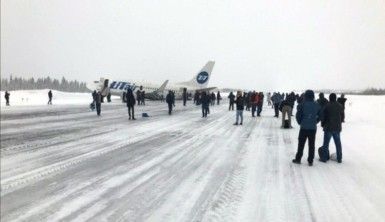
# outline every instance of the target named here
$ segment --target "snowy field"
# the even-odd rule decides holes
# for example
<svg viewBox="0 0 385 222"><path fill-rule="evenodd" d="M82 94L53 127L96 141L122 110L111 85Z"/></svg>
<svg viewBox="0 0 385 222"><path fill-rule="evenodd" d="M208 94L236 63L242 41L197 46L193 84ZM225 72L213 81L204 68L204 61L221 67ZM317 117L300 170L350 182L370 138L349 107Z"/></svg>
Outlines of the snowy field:
<svg viewBox="0 0 385 222"><path fill-rule="evenodd" d="M175 114L167 116L167 104L149 101L145 107L136 107L137 121L128 121L127 108L116 99L113 103L102 105L102 116L98 117L88 109L91 94L73 94L54 92L53 106L46 106L47 98L46 91L38 91L35 96L26 92L11 92L11 107L4 107L3 91L1 97L1 221L235 221L385 221L385 96L347 96L346 122L343 126L342 139L344 159L342 165L332 161L326 164L315 160L313 168L306 165L307 147L300 166L291 163L297 148L298 125L294 123L294 129L286 130L280 129L280 119L273 118L273 111L266 103L261 118L252 118L250 113L245 113L244 126L233 126L236 112L227 110L227 104L211 107L211 113L207 119L202 119L200 108L189 103L186 108L177 103ZM316 144L318 148L322 143L322 132L319 128ZM152 117L143 119L139 115L145 111ZM29 97L28 102L20 101L24 97ZM331 141L330 150L334 152L334 145Z"/></svg>

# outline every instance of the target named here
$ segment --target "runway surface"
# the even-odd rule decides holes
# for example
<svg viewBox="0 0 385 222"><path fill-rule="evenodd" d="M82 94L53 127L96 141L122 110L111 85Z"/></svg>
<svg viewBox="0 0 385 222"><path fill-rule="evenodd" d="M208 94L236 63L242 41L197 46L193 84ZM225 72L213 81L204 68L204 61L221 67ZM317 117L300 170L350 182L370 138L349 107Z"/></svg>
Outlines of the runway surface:
<svg viewBox="0 0 385 222"><path fill-rule="evenodd" d="M98 117L84 105L67 105L2 108L1 115L1 221L384 221L385 216L384 117L377 122L361 104L361 96L350 99L354 102L347 110L347 122L343 127L342 138L344 157L342 165L335 162L322 163L316 160L313 167L306 166L307 148L301 165L291 164L297 148L298 124L289 130L280 129L280 119L273 118L273 110L265 105L262 117L254 118L247 111L243 126L233 126L236 112L227 110L227 104L210 107L211 113L207 118L201 118L201 110L190 103L184 108L179 102L172 116L167 115L167 104L149 101L145 107L136 107L137 121L129 121L126 106L118 102L102 106L102 116ZM322 129L317 132L317 147L322 145ZM141 112L147 112L152 117L146 118L140 117ZM334 153L334 145L331 141L330 149ZM379 97L384 105L385 97Z"/></svg>

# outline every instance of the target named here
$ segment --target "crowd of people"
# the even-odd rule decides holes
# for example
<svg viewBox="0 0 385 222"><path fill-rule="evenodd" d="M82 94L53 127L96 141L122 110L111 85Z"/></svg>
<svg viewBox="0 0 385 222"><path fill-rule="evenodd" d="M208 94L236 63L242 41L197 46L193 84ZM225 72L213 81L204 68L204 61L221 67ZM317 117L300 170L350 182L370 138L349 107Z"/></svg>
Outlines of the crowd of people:
<svg viewBox="0 0 385 222"><path fill-rule="evenodd" d="M342 147L340 134L342 130L342 124L345 120L345 104L347 100L343 93L338 99L336 94L331 93L328 100L323 93L319 93L317 101L312 90L308 90L300 95L293 92L289 93L284 93L274 92L273 94L267 93L266 99L269 107L274 108L274 117L279 118L279 113L282 112L282 117L281 128L293 128L292 123L292 119L295 103L297 103L295 118L300 127L299 131L297 152L292 162L298 164L302 163L301 162L306 141L308 142L308 164L312 167L315 154L315 141L317 129L317 124L320 122L323 129L323 145L318 150L320 161L326 162L330 159L329 144L332 137L336 147L336 162L342 163ZM237 91L236 95L231 91L228 96L229 105L228 110L233 111L236 107L235 121L234 125L243 125L244 116L243 111L250 111L252 117L260 117L262 112L264 100L264 96L263 92L247 92ZM196 91L193 97L193 103L202 108L202 118L206 118L210 112L210 106L219 105L222 98L220 92ZM124 94L123 101L127 104L129 120L135 120L134 109L135 105L145 105L145 92L141 86L136 92L136 99L133 91L129 88ZM90 105L91 109L96 111L97 115L101 116L101 103L103 103L103 97L100 91L95 90L91 93L93 101ZM175 92L170 90L165 98L168 105L168 114L171 115L175 106ZM188 98L187 89L184 89L182 95L183 105L185 106ZM6 101L6 106L10 106L10 93L6 91L4 97ZM53 92L49 89L48 96L48 105L52 105Z"/></svg>
<svg viewBox="0 0 385 222"><path fill-rule="evenodd" d="M291 120L295 104L297 102L297 109L295 117L297 122L300 126L297 151L295 158L291 161L296 164L300 164L303 154L304 147L307 140L309 150L307 159L309 166L313 165L315 149L315 141L317 129L317 125L320 121L324 132L323 139L323 146L318 149L321 162L326 162L330 159L329 144L332 137L336 147L336 162L342 163L342 148L340 136L342 129L342 124L345 119L345 104L347 100L343 94L338 98L333 92L329 96L329 100L326 99L323 93L319 93L319 98L315 101L314 91L308 90L300 95L293 92L289 93L281 93L275 92L272 94L267 92L267 98L268 106L274 108L274 117L279 118L279 112L282 112L282 119L281 128L293 128ZM231 91L228 96L229 102L229 111L234 109L234 104L236 104L236 120L234 125L243 125L243 114L244 110L249 111L251 106L251 115L255 118L255 110L260 117L263 105L263 93L250 92L244 93L238 90L236 97Z"/></svg>

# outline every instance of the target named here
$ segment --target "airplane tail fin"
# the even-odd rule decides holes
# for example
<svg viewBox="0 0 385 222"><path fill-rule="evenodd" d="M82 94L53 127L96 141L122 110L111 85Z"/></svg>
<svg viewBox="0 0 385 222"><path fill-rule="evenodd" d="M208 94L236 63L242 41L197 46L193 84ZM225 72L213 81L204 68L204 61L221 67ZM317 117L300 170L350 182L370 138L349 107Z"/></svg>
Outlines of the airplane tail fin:
<svg viewBox="0 0 385 222"><path fill-rule="evenodd" d="M170 80L166 80L156 91L157 92L162 93L165 89L169 81Z"/></svg>
<svg viewBox="0 0 385 222"><path fill-rule="evenodd" d="M185 82L181 82L180 84L188 87L197 88L206 88L209 82L210 77L215 63L215 61L208 61L204 67L196 74L192 80Z"/></svg>

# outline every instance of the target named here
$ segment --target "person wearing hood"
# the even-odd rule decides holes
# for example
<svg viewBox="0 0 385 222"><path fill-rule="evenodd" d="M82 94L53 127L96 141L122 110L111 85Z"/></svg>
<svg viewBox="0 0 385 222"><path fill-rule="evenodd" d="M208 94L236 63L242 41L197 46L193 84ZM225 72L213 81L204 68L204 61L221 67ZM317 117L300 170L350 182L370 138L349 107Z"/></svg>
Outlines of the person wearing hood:
<svg viewBox="0 0 385 222"><path fill-rule="evenodd" d="M129 120L136 120L134 116L134 107L136 103L136 102L133 92L131 88L128 88L126 94L125 93L126 97L126 102L128 110Z"/></svg>
<svg viewBox="0 0 385 222"><path fill-rule="evenodd" d="M309 150L308 155L308 159L309 167L313 165L314 156L315 148L315 143L317 124L321 118L321 108L318 103L314 102L314 92L311 90L307 90L304 95L304 101L297 106L296 120L300 126L298 141L298 147L295 159L292 160L293 163L300 164L303 153L304 147L307 139L308 141Z"/></svg>
<svg viewBox="0 0 385 222"><path fill-rule="evenodd" d="M324 132L324 137L323 146L327 159L321 159L319 160L326 163L329 159L329 144L332 136L336 147L337 160L338 164L342 162L342 147L340 137L340 133L342 130L342 120L343 108L341 104L336 101L336 94L332 93L329 97L330 102L327 104L323 110L323 117L321 122Z"/></svg>

